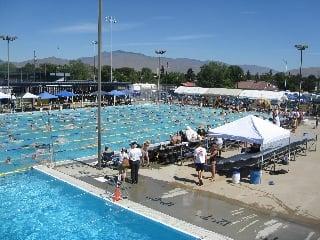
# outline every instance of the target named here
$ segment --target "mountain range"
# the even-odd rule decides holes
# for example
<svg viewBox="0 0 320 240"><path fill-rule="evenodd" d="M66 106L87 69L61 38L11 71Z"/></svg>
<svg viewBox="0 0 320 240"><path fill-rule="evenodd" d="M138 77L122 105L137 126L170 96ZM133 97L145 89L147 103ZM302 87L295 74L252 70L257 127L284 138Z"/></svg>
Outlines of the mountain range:
<svg viewBox="0 0 320 240"><path fill-rule="evenodd" d="M139 53L129 52L118 50L113 52L113 68L130 67L136 70L140 70L144 67L150 68L155 72L159 65L159 61L158 57L154 56L149 56ZM161 57L161 65L163 65L166 71L181 72L186 73L189 68L192 68L195 73L199 72L201 66L209 62L210 61L203 61L194 59L184 58L173 58ZM259 74L268 73L271 69L274 74L278 71L267 67L254 65L239 65L245 73L249 70L252 75L259 73ZM53 57L49 57L47 58L37 59L37 64L49 63L62 65L67 63L71 60ZM316 76L320 76L320 67L312 67L308 68L303 68L302 74L305 76L312 74ZM102 65L110 65L110 52L102 52ZM91 57L83 57L76 59L84 62L82 63L93 65L94 61L93 56ZM33 64L33 59L28 60L20 62L13 62L18 67L24 66L27 62ZM287 71L292 74L298 74L300 69L293 69Z"/></svg>

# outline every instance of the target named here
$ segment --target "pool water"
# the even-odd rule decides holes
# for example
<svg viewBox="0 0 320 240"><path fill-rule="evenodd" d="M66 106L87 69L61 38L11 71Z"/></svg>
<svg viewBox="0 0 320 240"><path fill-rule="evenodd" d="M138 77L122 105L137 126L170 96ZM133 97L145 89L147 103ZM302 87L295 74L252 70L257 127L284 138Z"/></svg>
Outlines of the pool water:
<svg viewBox="0 0 320 240"><path fill-rule="evenodd" d="M42 112L8 114L0 114L0 173L9 172L24 167L31 166L37 162L50 159L55 161L70 160L93 155L97 152L96 108L86 108L82 109ZM185 130L186 125L196 129L201 125L215 127L252 113L248 112L244 113L230 113L223 118L220 114L221 110L217 109L205 108L190 106L166 105L143 104L143 105L122 106L106 107L102 108L102 144L110 147L114 150L119 150L123 147L128 148L130 142L135 141L142 143L147 140L154 142L159 142L169 140L169 135L181 130ZM11 158L11 164L4 163L8 156Z"/></svg>
<svg viewBox="0 0 320 240"><path fill-rule="evenodd" d="M74 240L87 239L93 240L98 239L106 239L111 240L116 239L149 240L179 239L183 240L196 239L195 237L183 233L141 216L108 202L87 193L70 185L35 170L30 170L23 173L8 175L4 177L0 177L0 233L1 239L9 240L20 239L58 239Z"/></svg>

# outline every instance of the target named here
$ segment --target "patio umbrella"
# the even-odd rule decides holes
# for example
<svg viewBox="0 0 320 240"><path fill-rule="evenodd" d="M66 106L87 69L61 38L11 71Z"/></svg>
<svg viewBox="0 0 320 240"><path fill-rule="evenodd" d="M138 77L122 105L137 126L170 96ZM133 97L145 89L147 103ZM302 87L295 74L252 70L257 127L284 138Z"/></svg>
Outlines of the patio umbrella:
<svg viewBox="0 0 320 240"><path fill-rule="evenodd" d="M47 92L44 92L38 95L38 96L41 100L56 99L58 98L58 96L51 94Z"/></svg>
<svg viewBox="0 0 320 240"><path fill-rule="evenodd" d="M39 96L32 94L28 92L26 93L22 96L22 99L35 99L39 98Z"/></svg>
<svg viewBox="0 0 320 240"><path fill-rule="evenodd" d="M65 90L63 91L62 91L56 94L58 97L72 97L78 95L73 93L74 92L70 92Z"/></svg>
<svg viewBox="0 0 320 240"><path fill-rule="evenodd" d="M124 92L116 90L111 90L113 91L106 93L109 95L114 97L114 104L115 106L116 97L119 96L125 96L126 94Z"/></svg>

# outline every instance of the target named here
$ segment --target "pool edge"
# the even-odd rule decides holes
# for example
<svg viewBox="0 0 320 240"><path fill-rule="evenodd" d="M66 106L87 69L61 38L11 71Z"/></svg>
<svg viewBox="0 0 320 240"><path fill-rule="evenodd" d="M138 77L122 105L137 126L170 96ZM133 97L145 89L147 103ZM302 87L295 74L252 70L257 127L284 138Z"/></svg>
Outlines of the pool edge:
<svg viewBox="0 0 320 240"><path fill-rule="evenodd" d="M111 195L105 191L90 184L48 167L40 165L32 167L36 170L55 178L67 183L86 192L104 200L110 202L127 210L133 212L153 221L157 222L171 228L196 238L196 239L211 240L232 240L232 238L213 232L203 228L184 221L147 207L140 204L127 199L124 199L118 202L111 201Z"/></svg>

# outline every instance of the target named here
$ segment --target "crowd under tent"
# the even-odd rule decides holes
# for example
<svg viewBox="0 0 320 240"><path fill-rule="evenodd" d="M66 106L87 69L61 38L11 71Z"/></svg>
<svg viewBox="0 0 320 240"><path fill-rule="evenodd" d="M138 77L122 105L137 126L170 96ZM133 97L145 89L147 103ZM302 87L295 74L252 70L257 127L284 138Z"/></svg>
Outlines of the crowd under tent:
<svg viewBox="0 0 320 240"><path fill-rule="evenodd" d="M264 153L266 150L269 151L275 149L280 146L287 146L288 150L289 160L290 158L290 131L277 126L272 123L271 122L251 115L245 117L219 127L213 129L209 129L208 136L240 141L244 142L260 144L261 157L261 161L260 166L262 167L264 160Z"/></svg>
<svg viewBox="0 0 320 240"><path fill-rule="evenodd" d="M243 90L239 95L239 97L243 98L256 99L267 99L273 101L283 102L283 101L287 100L287 97L284 92L267 91L263 90Z"/></svg>

